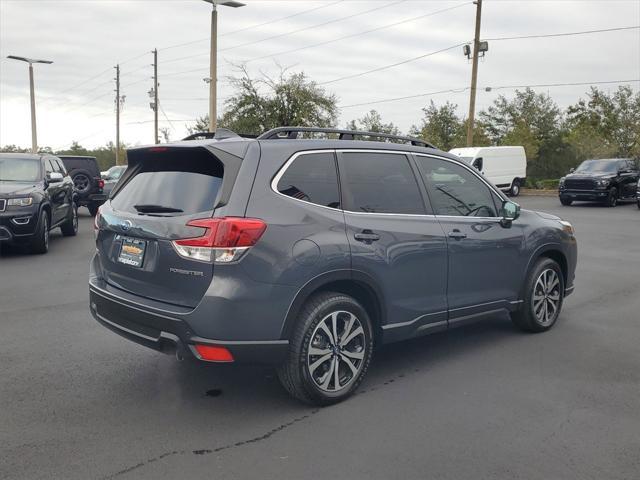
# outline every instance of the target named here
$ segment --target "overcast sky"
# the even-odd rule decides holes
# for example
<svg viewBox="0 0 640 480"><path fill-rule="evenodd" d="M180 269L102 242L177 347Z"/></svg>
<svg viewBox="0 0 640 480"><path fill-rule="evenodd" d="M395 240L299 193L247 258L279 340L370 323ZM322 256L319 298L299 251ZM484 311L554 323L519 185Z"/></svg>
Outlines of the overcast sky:
<svg viewBox="0 0 640 480"><path fill-rule="evenodd" d="M27 64L6 59L7 54L54 60L53 65L35 65L39 145L61 150L75 140L86 146L99 146L115 139L114 87L114 64L121 63L122 94L126 96L122 118L121 141L132 144L144 144L153 142L153 118L147 93L151 85L153 47L159 50L160 102L163 108L160 126L170 128L172 140L186 135L185 123L208 112L208 89L202 78L208 76L209 5L200 0L0 0L0 144L31 146ZM242 8L219 7L219 109L231 90L224 77L235 74L233 64L248 60L249 72L277 72L277 63L305 73L339 98L341 109L340 126L374 108L405 131L421 119L421 110L432 98L438 105L448 100L458 104L461 115L467 108L471 67L460 47L359 77L330 81L437 51L472 39L476 6L466 1L436 1L350 0L302 1L242 0L248 5ZM513 89L495 89L502 86L640 79L640 29L605 33L548 38L489 41L489 51L479 66L477 109L486 108L499 94L512 95ZM525 0L484 0L481 37L490 38L559 33L640 25L640 0ZM586 86L537 87L564 107L585 96ZM368 105L352 105L443 90L455 90L430 96ZM614 90L616 84L602 87Z"/></svg>

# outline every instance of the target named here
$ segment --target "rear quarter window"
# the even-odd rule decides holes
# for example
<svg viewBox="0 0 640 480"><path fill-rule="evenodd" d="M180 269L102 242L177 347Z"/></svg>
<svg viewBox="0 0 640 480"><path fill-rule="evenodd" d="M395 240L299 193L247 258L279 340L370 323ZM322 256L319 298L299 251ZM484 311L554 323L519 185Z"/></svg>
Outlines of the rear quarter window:
<svg viewBox="0 0 640 480"><path fill-rule="evenodd" d="M179 210L171 214L184 215L212 211L224 177L224 166L213 155L201 149L190 151L171 151L164 153L150 154L136 169L136 173L120 189L111 200L111 204L114 209L135 213L141 213L140 208L135 207L154 205Z"/></svg>
<svg viewBox="0 0 640 480"><path fill-rule="evenodd" d="M340 208L340 199L338 181L334 154L330 152L316 153L303 154L296 157L279 179L277 183L277 191L282 194L296 199L332 208Z"/></svg>

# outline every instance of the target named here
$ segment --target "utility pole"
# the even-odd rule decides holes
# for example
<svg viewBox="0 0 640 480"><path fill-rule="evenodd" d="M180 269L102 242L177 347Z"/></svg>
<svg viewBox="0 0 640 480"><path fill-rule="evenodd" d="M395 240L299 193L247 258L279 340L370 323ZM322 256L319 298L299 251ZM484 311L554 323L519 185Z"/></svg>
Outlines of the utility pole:
<svg viewBox="0 0 640 480"><path fill-rule="evenodd" d="M116 110L116 165L121 165L120 156L120 108L121 104L120 95L120 69L119 64L115 66L116 70L116 79L115 77L116 85L116 96L115 100Z"/></svg>
<svg viewBox="0 0 640 480"><path fill-rule="evenodd" d="M481 14L482 0L476 0L473 2L477 5L475 24L475 31L473 52L472 65L472 73L470 95L467 137L467 146L469 147L473 146L474 119L475 113L476 88L477 82L478 60L479 58L480 42Z"/></svg>
<svg viewBox="0 0 640 480"><path fill-rule="evenodd" d="M209 132L215 132L217 125L217 10L216 2L212 1L211 28L210 51L210 62L209 103Z"/></svg>
<svg viewBox="0 0 640 480"><path fill-rule="evenodd" d="M154 66L154 77L153 75L154 83L153 91L154 95L153 101L154 107L153 106L154 113L154 140L155 144L159 144L158 125L158 111L159 107L158 98L158 64L157 49L154 49L153 53L154 57L153 68Z"/></svg>

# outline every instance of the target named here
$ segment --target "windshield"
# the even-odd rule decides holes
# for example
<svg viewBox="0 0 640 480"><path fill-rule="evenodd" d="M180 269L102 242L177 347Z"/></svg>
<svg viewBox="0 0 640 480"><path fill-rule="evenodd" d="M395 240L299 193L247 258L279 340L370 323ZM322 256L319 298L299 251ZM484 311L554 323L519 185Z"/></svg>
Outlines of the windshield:
<svg viewBox="0 0 640 480"><path fill-rule="evenodd" d="M107 172L105 178L107 180L115 180L119 179L122 174L126 169L128 167L124 166L112 166Z"/></svg>
<svg viewBox="0 0 640 480"><path fill-rule="evenodd" d="M38 181L40 177L40 159L0 157L0 181L33 182Z"/></svg>
<svg viewBox="0 0 640 480"><path fill-rule="evenodd" d="M575 172L594 173L617 173L619 165L619 162L615 160L610 161L600 160L586 160L581 163L575 171Z"/></svg>

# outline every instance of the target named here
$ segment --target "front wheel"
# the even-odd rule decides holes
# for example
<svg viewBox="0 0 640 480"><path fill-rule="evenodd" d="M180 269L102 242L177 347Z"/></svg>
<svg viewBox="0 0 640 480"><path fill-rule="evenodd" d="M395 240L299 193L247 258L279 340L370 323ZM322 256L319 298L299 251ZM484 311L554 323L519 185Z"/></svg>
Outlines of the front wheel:
<svg viewBox="0 0 640 480"><path fill-rule="evenodd" d="M49 218L47 212L43 210L40 215L40 216L36 231L33 238L31 246L31 252L39 254L47 254L49 247Z"/></svg>
<svg viewBox="0 0 640 480"><path fill-rule="evenodd" d="M515 325L523 330L536 333L548 330L554 325L560 313L562 307L564 294L564 280L562 272L557 262L549 258L543 257L538 260L527 277L525 288L525 298L521 310L510 314Z"/></svg>
<svg viewBox="0 0 640 480"><path fill-rule="evenodd" d="M64 236L75 236L78 231L78 220L77 205L74 203L72 203L67 219L61 226L61 231Z"/></svg>
<svg viewBox="0 0 640 480"><path fill-rule="evenodd" d="M613 208L617 205L618 198L618 194L617 189L614 187L609 190L609 191L608 195L605 201L605 206Z"/></svg>
<svg viewBox="0 0 640 480"><path fill-rule="evenodd" d="M366 374L372 355L374 339L372 325L366 310L352 297L340 293L326 292L312 297L302 309L290 341L287 359L278 371L280 382L291 395L303 402L318 405L327 405L339 402L350 396L357 388Z"/></svg>

